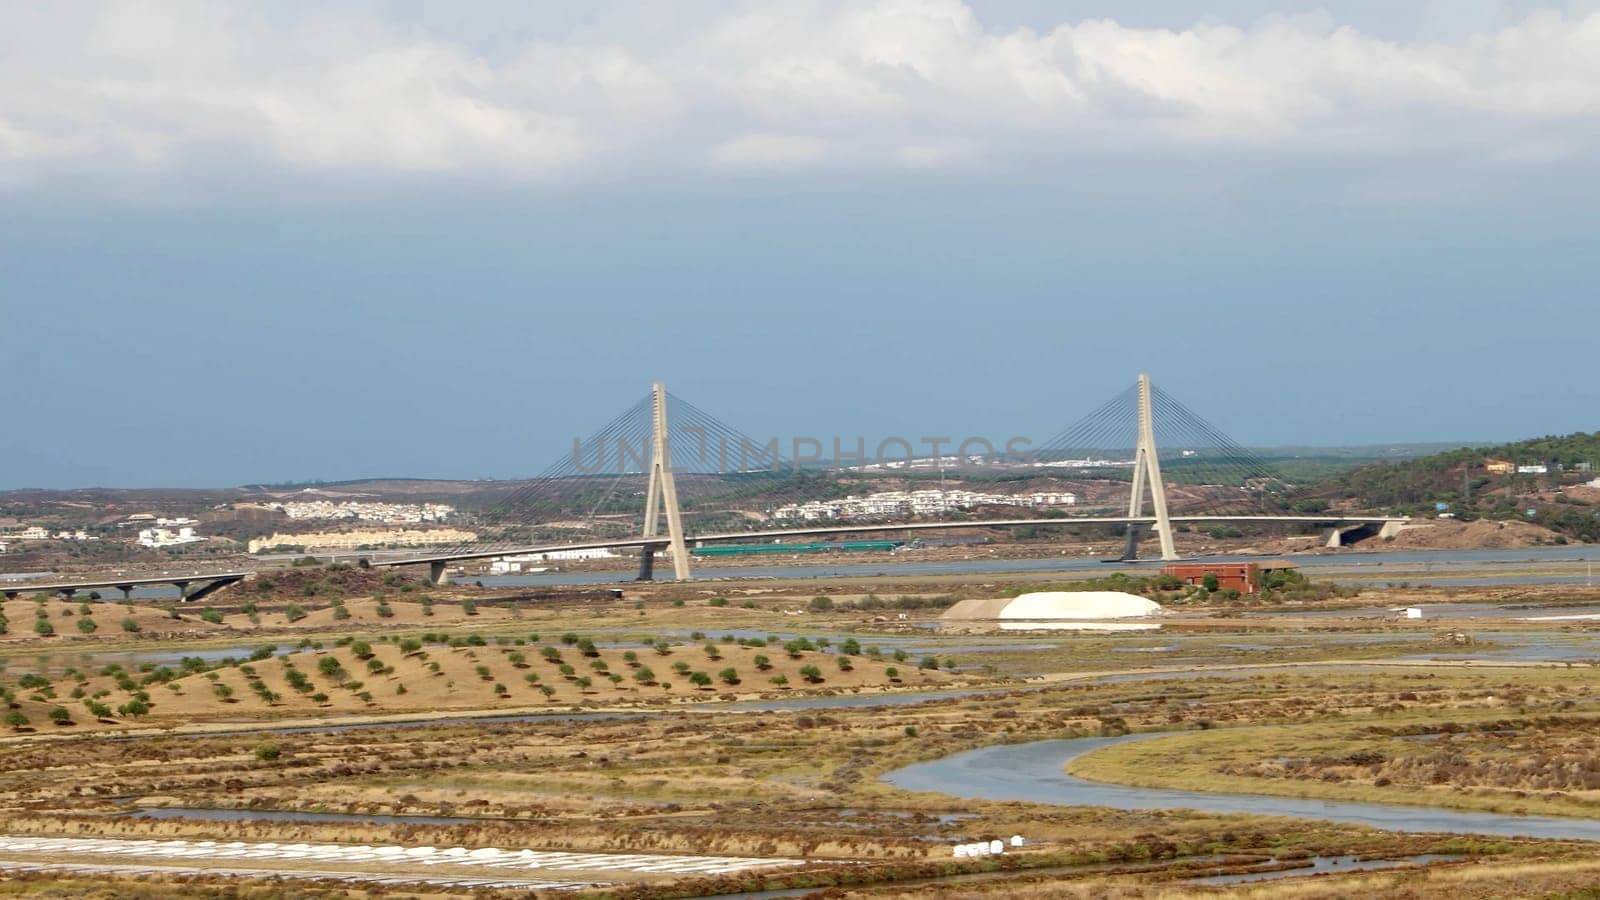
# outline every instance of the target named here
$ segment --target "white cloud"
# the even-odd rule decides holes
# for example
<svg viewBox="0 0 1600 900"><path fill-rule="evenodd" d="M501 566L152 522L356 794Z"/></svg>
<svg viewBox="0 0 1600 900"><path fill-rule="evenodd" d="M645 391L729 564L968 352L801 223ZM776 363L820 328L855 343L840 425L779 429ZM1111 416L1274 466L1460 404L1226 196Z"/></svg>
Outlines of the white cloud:
<svg viewBox="0 0 1600 900"><path fill-rule="evenodd" d="M775 134L748 134L731 139L715 147L711 157L719 164L741 167L791 167L821 161L826 151L826 145L818 139L804 136Z"/></svg>
<svg viewBox="0 0 1600 900"><path fill-rule="evenodd" d="M1600 12L1540 11L1507 25L1442 41L1381 39L1341 25L1326 14L1174 29L1130 27L1106 18L1062 23L1044 29L993 28L959 0L876 0L864 3L787 0L733 7L672 27L647 10L615 9L583 28L509 30L491 43L350 7L306 14L195 2L84 2L76 4L8 4L0 9L0 184L90 172L181 172L197 156L263 160L292 171L438 174L545 179L637 166L919 168L1002 163L1013 154L1104 149L1238 149L1301 154L1456 153L1519 163L1593 155L1600 132Z"/></svg>

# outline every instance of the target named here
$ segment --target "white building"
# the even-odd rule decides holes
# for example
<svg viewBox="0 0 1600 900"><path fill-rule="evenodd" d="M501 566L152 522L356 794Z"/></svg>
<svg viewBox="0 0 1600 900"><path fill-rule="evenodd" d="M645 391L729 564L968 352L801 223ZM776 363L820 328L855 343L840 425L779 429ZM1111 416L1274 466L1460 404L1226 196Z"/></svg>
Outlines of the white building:
<svg viewBox="0 0 1600 900"><path fill-rule="evenodd" d="M1542 463L1535 465L1520 465L1515 468L1518 474L1548 474L1548 467Z"/></svg>
<svg viewBox="0 0 1600 900"><path fill-rule="evenodd" d="M1077 496L1071 492L1035 492L1028 494L1007 495L961 490L928 489L913 491L885 491L862 496L849 495L841 500L813 501L779 507L771 513L773 519L809 521L862 518L879 518L913 515L934 515L986 505L999 505L1033 508L1077 505Z"/></svg>
<svg viewBox="0 0 1600 900"><path fill-rule="evenodd" d="M139 532L138 543L143 546L151 548L162 548L206 541L205 537L197 535L192 526L182 526L175 532L166 528L151 528L143 529Z"/></svg>

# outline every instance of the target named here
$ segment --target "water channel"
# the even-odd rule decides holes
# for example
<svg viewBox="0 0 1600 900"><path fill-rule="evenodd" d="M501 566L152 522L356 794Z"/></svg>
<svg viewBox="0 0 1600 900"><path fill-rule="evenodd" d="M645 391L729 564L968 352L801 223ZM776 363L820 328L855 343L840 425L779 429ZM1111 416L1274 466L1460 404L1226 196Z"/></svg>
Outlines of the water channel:
<svg viewBox="0 0 1600 900"><path fill-rule="evenodd" d="M936 792L963 798L1104 807L1126 810L1189 809L1222 814L1278 815L1350 823L1399 832L1440 832L1566 840L1600 840L1600 820L1542 816L1522 816L1421 807L1243 794L1233 794L1127 786L1087 781L1068 774L1064 767L1074 758L1101 748L1131 741L1159 739L1163 734L1139 734L1115 737L1051 740L980 748L933 761L915 764L886 774L882 780L906 790Z"/></svg>

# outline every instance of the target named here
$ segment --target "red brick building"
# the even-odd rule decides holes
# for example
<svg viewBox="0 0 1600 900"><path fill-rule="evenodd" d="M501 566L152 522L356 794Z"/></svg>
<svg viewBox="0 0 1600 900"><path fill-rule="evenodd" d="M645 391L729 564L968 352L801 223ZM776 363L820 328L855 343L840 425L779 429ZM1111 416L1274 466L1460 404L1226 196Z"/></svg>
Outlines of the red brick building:
<svg viewBox="0 0 1600 900"><path fill-rule="evenodd" d="M1251 594L1260 591L1260 576L1263 571L1295 567L1292 563L1280 561L1257 563L1174 563L1163 568L1162 574L1175 577L1190 585L1203 585L1206 574L1215 575L1218 590L1236 590L1244 594Z"/></svg>

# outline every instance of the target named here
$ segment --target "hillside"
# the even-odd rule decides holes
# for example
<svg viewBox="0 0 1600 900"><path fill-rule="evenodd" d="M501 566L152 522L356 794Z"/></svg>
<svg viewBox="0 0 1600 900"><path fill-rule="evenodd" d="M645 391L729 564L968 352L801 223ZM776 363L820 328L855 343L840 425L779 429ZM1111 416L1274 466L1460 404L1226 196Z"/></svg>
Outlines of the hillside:
<svg viewBox="0 0 1600 900"><path fill-rule="evenodd" d="M1448 513L1459 519L1520 520L1543 526L1569 539L1600 542L1600 492L1585 486L1600 471L1600 432L1538 437L1502 445L1460 448L1408 460L1370 464L1328 478L1311 489L1302 507L1327 505L1417 516L1436 516L1438 503L1448 504ZM1506 471L1505 463L1513 467L1544 467L1544 471Z"/></svg>

